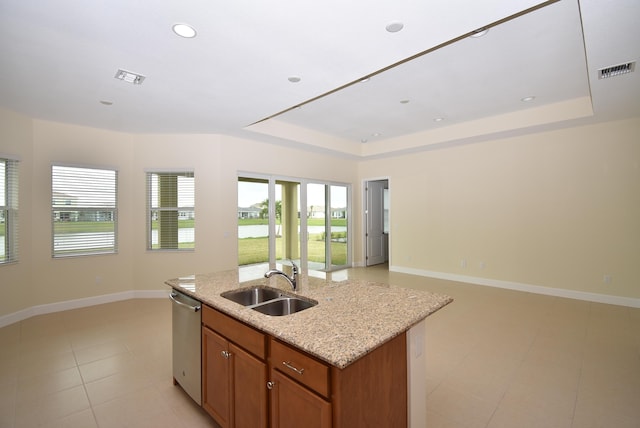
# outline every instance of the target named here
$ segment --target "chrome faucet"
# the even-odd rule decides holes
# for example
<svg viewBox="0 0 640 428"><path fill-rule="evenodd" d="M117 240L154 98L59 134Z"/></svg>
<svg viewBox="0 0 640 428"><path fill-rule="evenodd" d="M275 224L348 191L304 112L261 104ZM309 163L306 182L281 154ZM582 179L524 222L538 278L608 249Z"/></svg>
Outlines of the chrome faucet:
<svg viewBox="0 0 640 428"><path fill-rule="evenodd" d="M294 291L298 290L297 289L297 281L299 270L295 263L291 259L292 269L292 277L290 277L284 272L277 269L273 269L266 272L264 275L265 278L269 278L273 275L280 275L284 277L289 283Z"/></svg>

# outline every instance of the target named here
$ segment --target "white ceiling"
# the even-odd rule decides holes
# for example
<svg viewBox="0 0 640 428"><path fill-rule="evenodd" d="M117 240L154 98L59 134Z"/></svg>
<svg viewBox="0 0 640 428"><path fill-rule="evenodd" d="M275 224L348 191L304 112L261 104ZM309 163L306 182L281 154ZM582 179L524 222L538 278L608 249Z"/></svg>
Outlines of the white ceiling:
<svg viewBox="0 0 640 428"><path fill-rule="evenodd" d="M597 69L640 58L639 0L567 0L544 2L537 0L349 0L281 0L275 3L256 0L162 0L154 1L0 0L0 106L38 118L133 133L223 133L363 158L515 134L585 122L640 116L640 71L602 81L597 79ZM133 85L113 78L119 68L145 75L143 85ZM189 23L199 32L195 39L178 38L171 30L173 23ZM384 29L391 22L403 22L405 28L393 34ZM489 33L479 38L467 37L471 32L489 26ZM290 75L302 78L297 84L288 81ZM520 101L526 96L536 96L530 103Z"/></svg>

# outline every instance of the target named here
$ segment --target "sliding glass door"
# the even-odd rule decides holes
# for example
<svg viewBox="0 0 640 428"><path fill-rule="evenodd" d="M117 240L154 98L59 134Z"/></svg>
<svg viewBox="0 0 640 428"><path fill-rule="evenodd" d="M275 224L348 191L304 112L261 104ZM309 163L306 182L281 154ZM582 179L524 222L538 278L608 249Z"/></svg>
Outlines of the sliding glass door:
<svg viewBox="0 0 640 428"><path fill-rule="evenodd" d="M350 234L348 229L350 188L347 184L337 184L310 182L304 179L293 179L269 176L254 176L242 174L238 179L238 262L240 266L254 265L258 268L280 264L290 264L289 259L305 269L328 271L344 268L350 265Z"/></svg>

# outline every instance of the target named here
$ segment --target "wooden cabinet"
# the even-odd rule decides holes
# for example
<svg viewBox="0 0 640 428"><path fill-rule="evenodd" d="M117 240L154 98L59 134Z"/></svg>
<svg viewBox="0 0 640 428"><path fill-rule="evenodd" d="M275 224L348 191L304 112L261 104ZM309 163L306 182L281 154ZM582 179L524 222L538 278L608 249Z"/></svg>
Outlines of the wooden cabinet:
<svg viewBox="0 0 640 428"><path fill-rule="evenodd" d="M203 305L202 351L203 368L202 372L203 406L222 428L355 428L376 426L393 427L406 427L408 422L407 343L405 334L399 335L342 369L334 367L290 345L286 344L218 311Z"/></svg>
<svg viewBox="0 0 640 428"><path fill-rule="evenodd" d="M293 348L271 338L270 345L270 396L271 428L295 428L299 427L312 428L332 428L332 414L330 402L325 397L330 397L329 376L330 370L329 366Z"/></svg>
<svg viewBox="0 0 640 428"><path fill-rule="evenodd" d="M307 388L292 380L274 368L270 372L271 386L270 396L271 428L332 428L332 416L330 403Z"/></svg>
<svg viewBox="0 0 640 428"><path fill-rule="evenodd" d="M232 427L231 412L231 374L232 368L228 359L225 355L228 351L228 341L208 328L203 327L202 332L202 387L203 395L202 404L204 408L218 423L223 428Z"/></svg>
<svg viewBox="0 0 640 428"><path fill-rule="evenodd" d="M239 322L205 306L203 312L202 345L203 359L202 381L203 391L203 407L216 421L223 428L259 428L268 426L267 405L267 366L264 361L265 349L264 335ZM260 355L254 355L245 348L251 349ZM224 336L220 334L220 330L229 334ZM231 341L228 336L232 336L235 341Z"/></svg>

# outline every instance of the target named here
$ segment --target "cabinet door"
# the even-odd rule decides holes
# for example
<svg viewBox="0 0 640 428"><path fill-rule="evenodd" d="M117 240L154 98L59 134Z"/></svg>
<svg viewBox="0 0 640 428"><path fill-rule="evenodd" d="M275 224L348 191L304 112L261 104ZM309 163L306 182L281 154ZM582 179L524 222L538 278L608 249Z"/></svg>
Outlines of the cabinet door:
<svg viewBox="0 0 640 428"><path fill-rule="evenodd" d="M231 375L233 367L228 348L228 341L205 326L202 330L202 360L203 364L202 373L202 383L203 407L216 421L223 428L228 428L232 427L232 409L231 396L232 380Z"/></svg>
<svg viewBox="0 0 640 428"><path fill-rule="evenodd" d="M270 392L271 404L271 428L331 428L332 422L331 404L303 386L283 375L278 370L272 369L270 374L273 385Z"/></svg>
<svg viewBox="0 0 640 428"><path fill-rule="evenodd" d="M267 378L267 369L266 364L235 345L231 343L229 347L233 361L233 387L234 419L236 428L266 428L268 424L267 411L267 390L266 386Z"/></svg>

